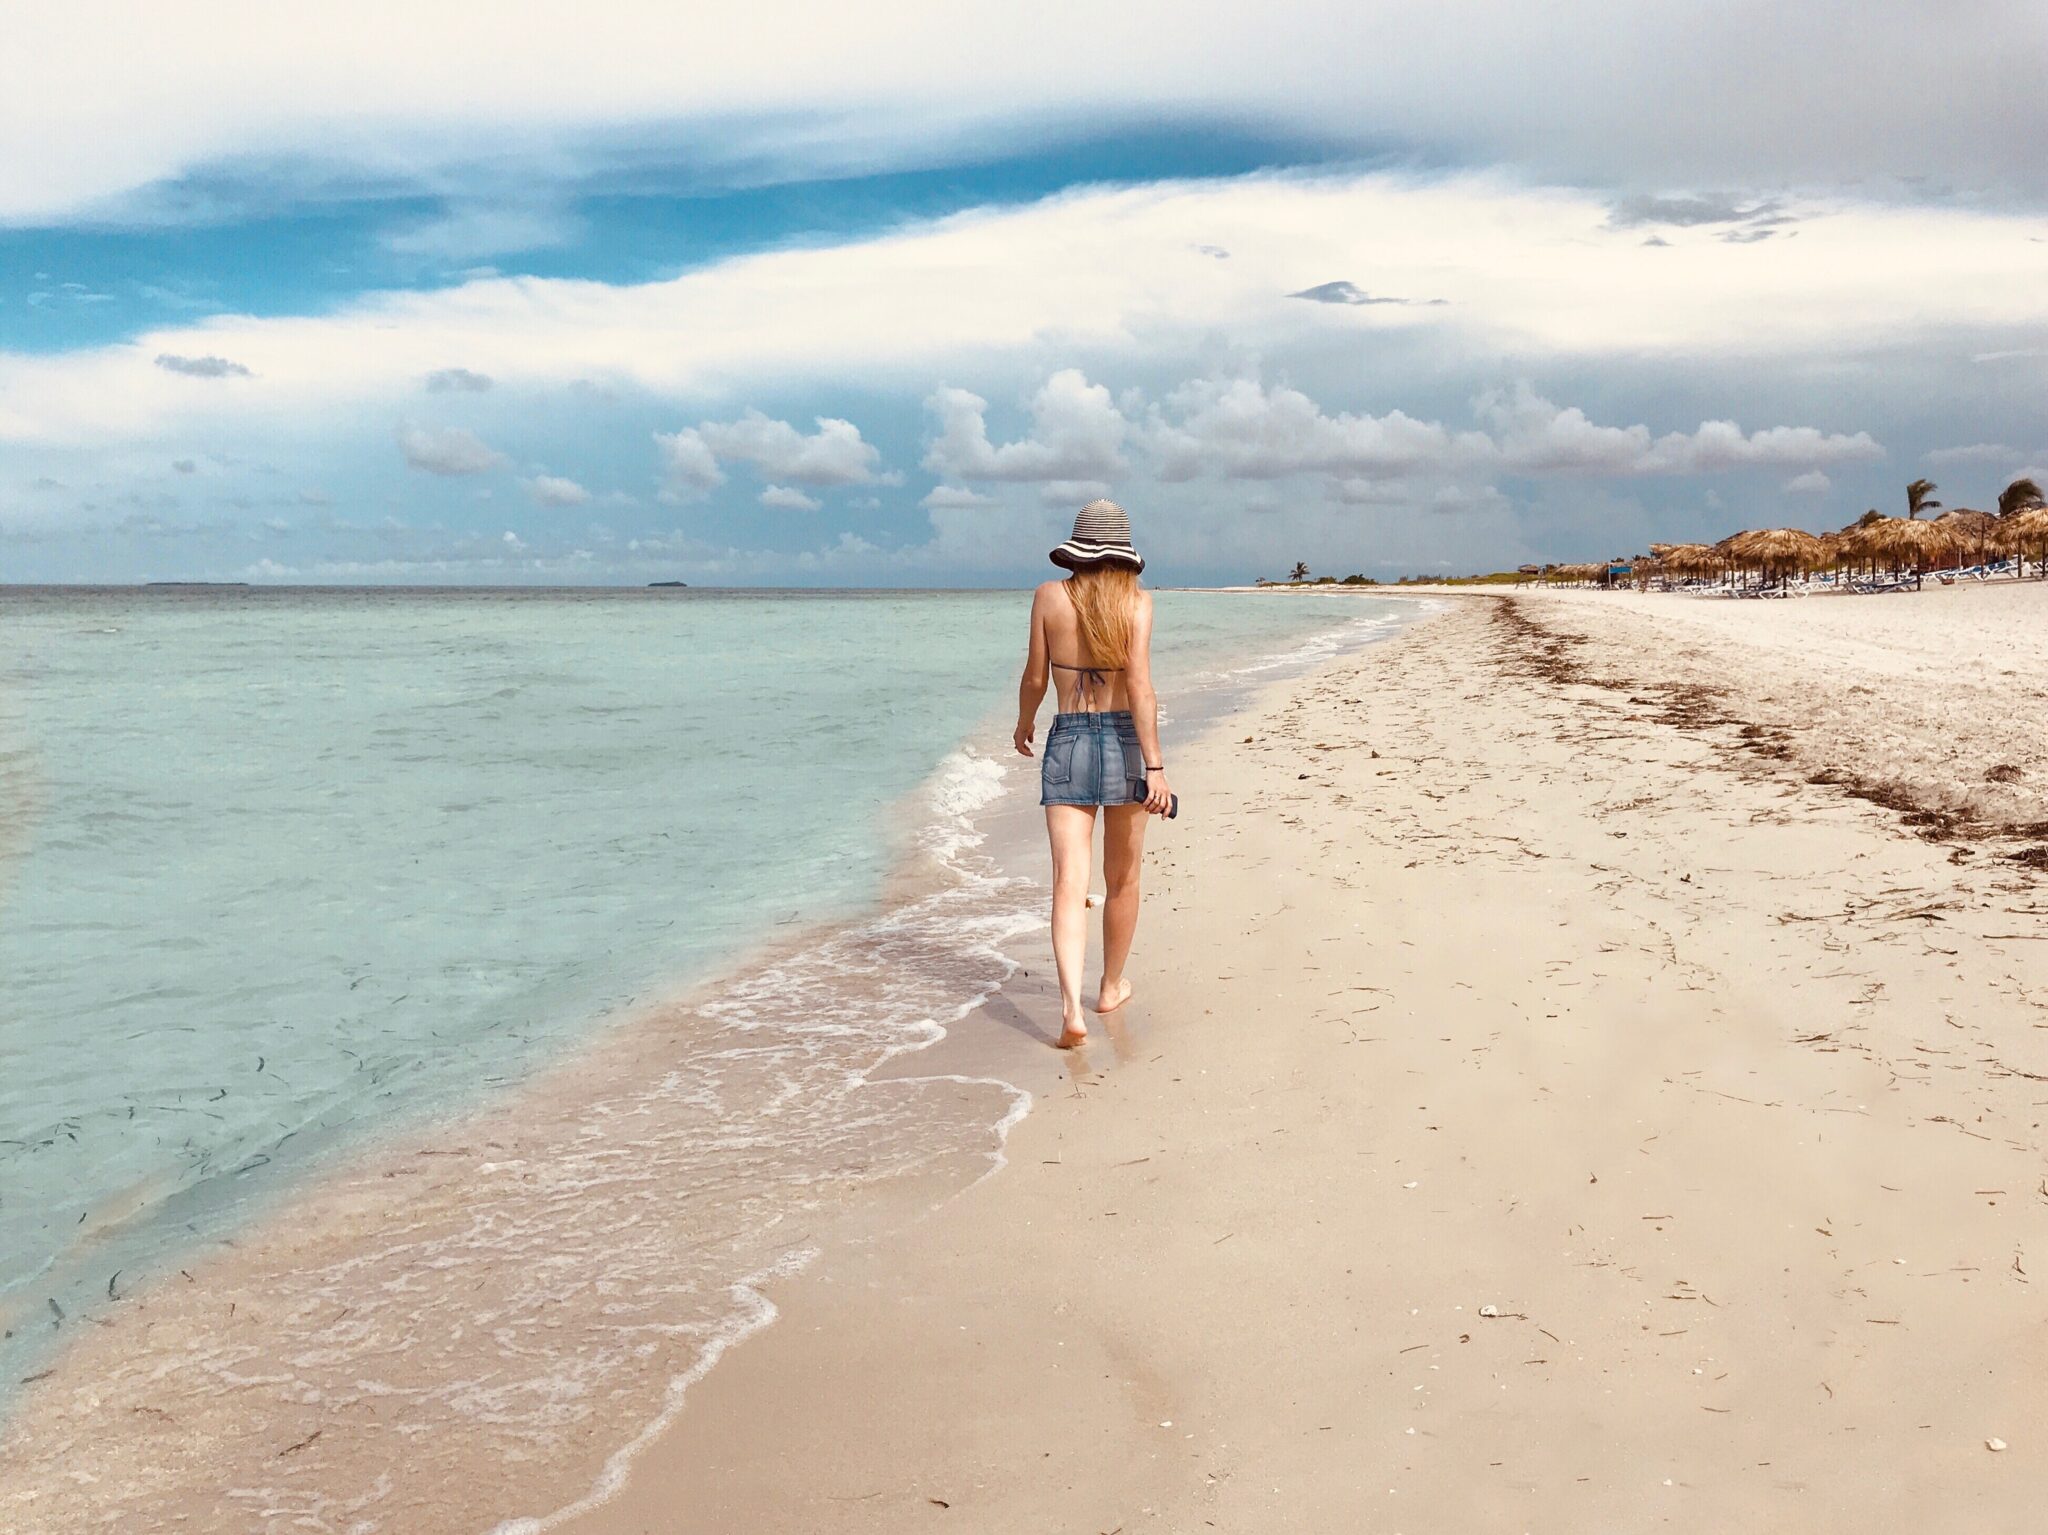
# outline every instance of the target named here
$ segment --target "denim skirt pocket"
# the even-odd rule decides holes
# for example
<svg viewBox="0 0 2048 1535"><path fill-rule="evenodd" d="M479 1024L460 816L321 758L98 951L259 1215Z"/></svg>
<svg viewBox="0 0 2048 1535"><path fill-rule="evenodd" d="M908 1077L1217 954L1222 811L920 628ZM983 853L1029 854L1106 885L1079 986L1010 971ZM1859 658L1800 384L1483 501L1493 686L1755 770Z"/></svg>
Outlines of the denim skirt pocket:
<svg viewBox="0 0 2048 1535"><path fill-rule="evenodd" d="M1080 738L1075 734L1049 736L1045 746L1042 767L1042 783L1048 786L1064 786L1072 777L1074 755Z"/></svg>

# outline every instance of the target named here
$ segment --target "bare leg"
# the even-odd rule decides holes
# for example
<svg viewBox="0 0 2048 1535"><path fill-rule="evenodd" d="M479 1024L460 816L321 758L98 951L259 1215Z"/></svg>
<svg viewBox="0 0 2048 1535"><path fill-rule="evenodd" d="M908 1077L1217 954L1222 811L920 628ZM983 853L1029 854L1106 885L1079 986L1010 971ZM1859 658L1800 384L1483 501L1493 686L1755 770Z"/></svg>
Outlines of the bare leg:
<svg viewBox="0 0 2048 1535"><path fill-rule="evenodd" d="M1104 960L1101 988L1096 1011L1107 1013L1122 1005L1131 994L1131 983L1123 976L1138 920L1143 845L1149 814L1138 804L1105 807L1104 861L1106 893L1103 918Z"/></svg>
<svg viewBox="0 0 2048 1535"><path fill-rule="evenodd" d="M1088 918L1086 905L1093 852L1094 806L1045 806L1053 864L1052 941L1062 1001L1063 1029L1058 1045L1069 1049L1083 1042L1087 1035L1079 992L1085 971Z"/></svg>

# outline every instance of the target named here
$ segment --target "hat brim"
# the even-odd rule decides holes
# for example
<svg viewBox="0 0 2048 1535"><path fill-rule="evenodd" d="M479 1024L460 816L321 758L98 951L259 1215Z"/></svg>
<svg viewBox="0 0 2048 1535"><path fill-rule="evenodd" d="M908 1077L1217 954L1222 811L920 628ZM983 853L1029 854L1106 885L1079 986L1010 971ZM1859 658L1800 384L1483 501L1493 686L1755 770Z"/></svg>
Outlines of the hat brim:
<svg viewBox="0 0 2048 1535"><path fill-rule="evenodd" d="M1120 564L1141 574L1145 567L1144 559L1127 545L1107 545L1071 539L1050 551L1049 558L1053 564L1072 570L1086 569L1106 564Z"/></svg>

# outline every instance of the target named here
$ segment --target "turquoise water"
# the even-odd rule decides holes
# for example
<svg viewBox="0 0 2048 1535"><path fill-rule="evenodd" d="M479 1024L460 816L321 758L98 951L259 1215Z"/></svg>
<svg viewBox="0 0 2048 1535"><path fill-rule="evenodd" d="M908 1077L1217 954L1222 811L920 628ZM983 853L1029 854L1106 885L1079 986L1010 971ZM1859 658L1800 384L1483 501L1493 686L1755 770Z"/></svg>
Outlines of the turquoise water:
<svg viewBox="0 0 2048 1535"><path fill-rule="evenodd" d="M1007 714L1027 608L1021 594L255 591L0 594L0 1299L5 1377L73 1319L191 1244L230 1227L238 1206L339 1146L469 1099L559 1054L606 1016L709 975L767 938L870 908L906 842L905 803L973 730ZM1157 669L1167 694L1291 654L1384 602L1161 593Z"/></svg>

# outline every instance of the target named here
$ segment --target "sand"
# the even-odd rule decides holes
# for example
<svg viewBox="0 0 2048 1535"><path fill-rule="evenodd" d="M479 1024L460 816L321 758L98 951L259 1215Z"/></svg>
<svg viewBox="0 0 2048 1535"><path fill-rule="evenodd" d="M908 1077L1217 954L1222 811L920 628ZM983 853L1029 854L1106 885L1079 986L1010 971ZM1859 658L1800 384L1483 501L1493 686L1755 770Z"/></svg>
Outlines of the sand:
<svg viewBox="0 0 2048 1535"><path fill-rule="evenodd" d="M1227 733L1174 752L1184 820L1155 836L1131 1004L1010 1138L1010 1167L928 1214L911 1205L771 1295L782 1314L705 1378L614 1500L563 1527L579 1531L1144 1531L2016 1530L2034 1527L2048 1487L2048 1330L2036 1290L2048 1201L2040 1132L2048 1074L2048 902L2012 828L2035 815L2041 730L2039 596L2019 590L1834 603L1706 604L1604 597L1472 598L1402 637L1274 690ZM1020 1041L1058 1026L1045 976L1035 973L990 1013ZM2010 802L1978 788L2001 761L2022 770Z"/></svg>

